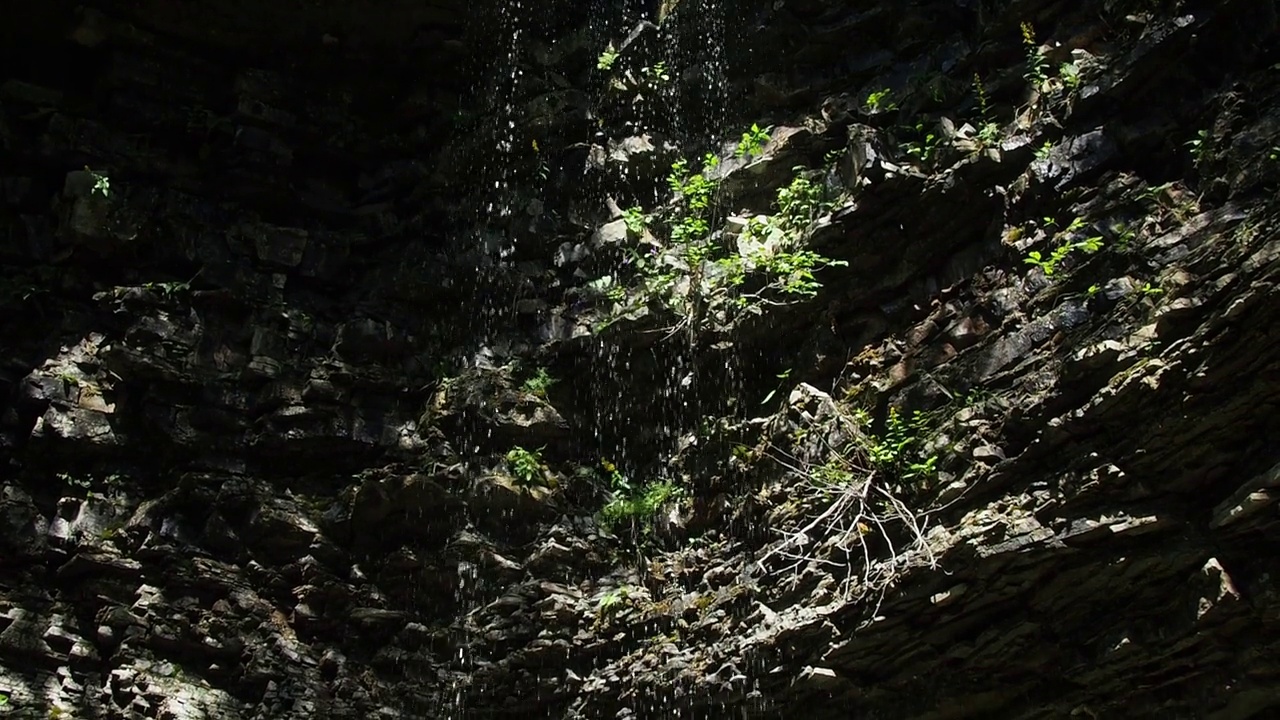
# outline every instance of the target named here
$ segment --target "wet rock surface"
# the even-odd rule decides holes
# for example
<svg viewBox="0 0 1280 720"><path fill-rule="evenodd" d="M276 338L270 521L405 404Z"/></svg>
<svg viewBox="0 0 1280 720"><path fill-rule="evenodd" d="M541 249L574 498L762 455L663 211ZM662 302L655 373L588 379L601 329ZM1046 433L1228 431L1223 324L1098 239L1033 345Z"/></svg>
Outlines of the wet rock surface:
<svg viewBox="0 0 1280 720"><path fill-rule="evenodd" d="M33 718L655 718L1267 717L1276 710L1280 352L1272 319L1280 312L1280 95L1274 2L1112 4L1100 9L1040 3L683 3L599 10L549 2L496 14L448 3L393 3L373 14L358 3L49 3L1 31L0 134L0 715ZM743 318L652 303L626 305L618 283L638 273L635 248L661 247L680 207L663 185L672 161L710 154L724 221L708 232L734 249L800 173L828 198L794 234L830 259L817 293ZM716 279L686 266L676 286L690 298ZM739 153L737 135L757 122L769 141ZM1045 65L1031 82L1024 31Z"/></svg>

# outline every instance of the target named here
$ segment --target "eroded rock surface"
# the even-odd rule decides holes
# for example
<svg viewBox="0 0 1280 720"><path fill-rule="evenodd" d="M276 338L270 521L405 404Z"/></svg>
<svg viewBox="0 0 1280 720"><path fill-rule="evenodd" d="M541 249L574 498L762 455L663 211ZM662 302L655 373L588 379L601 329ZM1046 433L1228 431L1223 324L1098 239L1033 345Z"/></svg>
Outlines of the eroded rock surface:
<svg viewBox="0 0 1280 720"><path fill-rule="evenodd" d="M115 3L47 3L0 29L0 517L0 715L31 718L1203 718L1243 720L1277 712L1280 347L1273 319L1280 311L1280 84L1276 5L1268 0L1102 4L738 2L507 5L310 3ZM833 262L814 271L821 288L741 312L723 297L732 264L677 258L655 274L642 263L667 251L683 207L667 186L671 163L706 156L717 219L705 232L725 258L752 261L798 242ZM820 195L803 219L756 234L798 186ZM754 147L737 141L753 123L769 137Z"/></svg>

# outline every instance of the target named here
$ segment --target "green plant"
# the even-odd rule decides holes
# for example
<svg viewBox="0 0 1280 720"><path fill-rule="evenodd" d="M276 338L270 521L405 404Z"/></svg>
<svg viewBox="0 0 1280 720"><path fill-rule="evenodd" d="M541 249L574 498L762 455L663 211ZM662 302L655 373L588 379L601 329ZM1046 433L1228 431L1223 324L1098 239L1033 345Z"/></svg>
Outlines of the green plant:
<svg viewBox="0 0 1280 720"><path fill-rule="evenodd" d="M924 72L913 74L908 81L911 93L918 93L925 94L933 103L941 103L945 100L944 86L946 79L942 73L936 72Z"/></svg>
<svg viewBox="0 0 1280 720"><path fill-rule="evenodd" d="M702 171L691 175L688 161L682 158L673 163L667 178L668 187L686 203L690 209L701 210L708 206L716 186L715 182L709 179L708 175L719 163L719 157L709 153L704 157Z"/></svg>
<svg viewBox="0 0 1280 720"><path fill-rule="evenodd" d="M735 156L740 158L745 157L757 157L761 155L764 145L770 141L770 135L767 130L760 128L757 124L753 124L749 130L743 133L735 151Z"/></svg>
<svg viewBox="0 0 1280 720"><path fill-rule="evenodd" d="M983 83L979 75L976 72L973 77L973 86L981 119L984 123L992 121L990 114L987 94Z"/></svg>
<svg viewBox="0 0 1280 720"><path fill-rule="evenodd" d="M713 225L724 220L713 203L718 184L712 173L720 159L708 153L699 172L693 172L687 159L674 162L666 183L676 197L668 209L655 215L642 241L623 249L625 278L607 276L591 281L587 286L614 302L610 317L597 330L639 308L658 304L680 317L671 334L683 326L696 333L706 318L713 318L725 329L744 313L761 314L765 307L792 303L797 297L812 295L820 287L814 272L823 267L844 264L799 247L812 222L831 206L825 185L801 168L792 182L778 191L775 201L776 215L751 218L740 233L736 246L713 234ZM641 216L638 208L629 213L632 226Z"/></svg>
<svg viewBox="0 0 1280 720"><path fill-rule="evenodd" d="M545 486L546 482L546 469L541 456L541 449L531 451L519 446L514 446L505 456L507 468L519 487Z"/></svg>
<svg viewBox="0 0 1280 720"><path fill-rule="evenodd" d="M65 473L60 473L55 476L64 484L65 490L69 491L74 488L79 490L86 491L92 486L92 478L85 476L75 476Z"/></svg>
<svg viewBox="0 0 1280 720"><path fill-rule="evenodd" d="M815 182L805 174L803 167L797 167L792 170L797 173L792 182L778 190L775 200L778 221L790 230L799 230L805 228L821 214L830 208L830 202L822 185Z"/></svg>
<svg viewBox="0 0 1280 720"><path fill-rule="evenodd" d="M940 145L940 139L937 134L928 130L923 122L915 124L913 129L915 134L919 139L905 142L900 145L900 149L914 158L921 166L929 166L935 158L938 149Z"/></svg>
<svg viewBox="0 0 1280 720"><path fill-rule="evenodd" d="M942 463L940 438L931 443L932 423L946 411L907 413L890 408L880 433L872 432L870 412L856 407L848 412L836 412L823 419L803 418L803 425L825 440L842 435L847 442L774 447L770 455L797 480L786 484L786 493L761 494L764 502L778 497L792 519L770 524L782 540L756 562L763 573L781 578L798 576L814 563L848 568L850 580L829 590L844 597L862 597L889 589L915 563L937 564L926 533L927 504L938 499L931 492Z"/></svg>
<svg viewBox="0 0 1280 720"><path fill-rule="evenodd" d="M1144 283L1144 285L1139 290L1142 295L1147 297L1160 295L1164 293L1164 290L1148 281Z"/></svg>
<svg viewBox="0 0 1280 720"><path fill-rule="evenodd" d="M1092 298L1096 296L1100 293L1101 289L1097 284L1092 284L1087 288L1086 293L1087 297Z"/></svg>
<svg viewBox="0 0 1280 720"><path fill-rule="evenodd" d="M1047 161L1051 155L1053 147L1053 142L1046 140L1041 147L1036 150L1035 155L1035 159L1039 161Z"/></svg>
<svg viewBox="0 0 1280 720"><path fill-rule="evenodd" d="M536 175L541 182L546 182L550 174L550 167L545 157L542 153L537 138L530 139L531 148L537 158Z"/></svg>
<svg viewBox="0 0 1280 720"><path fill-rule="evenodd" d="M991 115L986 90L980 76L975 72L972 82L980 117L979 126L974 138L983 146L995 146L1000 142L1002 131L1000 125Z"/></svg>
<svg viewBox="0 0 1280 720"><path fill-rule="evenodd" d="M992 122L984 122L978 129L975 137L981 145L988 147L995 146L1000 143L1002 135L1002 131L998 123Z"/></svg>
<svg viewBox="0 0 1280 720"><path fill-rule="evenodd" d="M1174 186L1174 182L1167 182L1160 185L1148 187L1138 194L1139 201L1149 202L1158 205L1163 205L1162 201Z"/></svg>
<svg viewBox="0 0 1280 720"><path fill-rule="evenodd" d="M1043 86L1047 79L1048 63L1035 36L1035 32L1031 23L1023 21L1020 27L1026 55L1026 69L1024 77L1037 90Z"/></svg>
<svg viewBox="0 0 1280 720"><path fill-rule="evenodd" d="M653 481L639 487L629 495L617 497L609 502L601 512L607 524L613 526L623 520L638 520L645 526L658 511L669 502L678 499L683 495L683 491L671 481Z"/></svg>
<svg viewBox="0 0 1280 720"><path fill-rule="evenodd" d="M886 419L884 436L869 435L866 449L873 464L878 468L894 475L903 481L925 482L936 476L938 459L936 454L923 455L923 438L928 429L927 415L918 410L908 416L891 407Z"/></svg>
<svg viewBox="0 0 1280 720"><path fill-rule="evenodd" d="M684 212L678 214L672 222L670 234L673 242L686 246L686 250L696 252L700 247L696 244L710 233L710 228L708 212L718 184L709 178L710 171L719 163L719 159L713 155L709 154L705 157L702 172L689 174L687 162L682 159L673 164L671 172L668 177L668 184L683 202Z"/></svg>
<svg viewBox="0 0 1280 720"><path fill-rule="evenodd" d="M522 389L526 393L545 398L550 388L558 381L550 375L545 367L539 367L532 375L523 382Z"/></svg>
<svg viewBox="0 0 1280 720"><path fill-rule="evenodd" d="M607 476L606 478L609 484L611 491L615 493L621 492L626 493L630 493L633 489L630 483L625 476L620 471L615 464L606 458L602 458L600 463Z"/></svg>
<svg viewBox="0 0 1280 720"><path fill-rule="evenodd" d="M891 99L892 91L890 88L883 88L880 90L871 92L868 96L865 103L868 110L872 113L889 112L898 108L897 104Z"/></svg>
<svg viewBox="0 0 1280 720"><path fill-rule="evenodd" d="M653 516L666 504L681 497L683 493L680 488L670 481L656 481L637 486L632 484L613 463L605 459L600 462L607 475L611 497L601 511L601 521L608 528L612 529L626 521L643 529L648 529Z"/></svg>
<svg viewBox="0 0 1280 720"><path fill-rule="evenodd" d="M4 693L0 693L0 706L8 705L9 700L9 696Z"/></svg>
<svg viewBox="0 0 1280 720"><path fill-rule="evenodd" d="M607 275L594 279L588 282L586 287L613 302L618 303L626 299L627 295L627 288L620 283L617 278L611 275Z"/></svg>
<svg viewBox="0 0 1280 720"><path fill-rule="evenodd" d="M1115 236L1114 244L1117 251L1123 253L1127 253L1133 240L1137 238L1137 232L1123 223L1118 223L1110 229Z"/></svg>
<svg viewBox="0 0 1280 720"><path fill-rule="evenodd" d="M10 267L6 273L0 275L0 304L5 304L17 302L24 302L38 296L48 294L56 285L58 276L56 268L45 266L25 269Z"/></svg>
<svg viewBox="0 0 1280 720"><path fill-rule="evenodd" d="M1183 144L1190 149L1194 164L1197 168L1202 164L1210 145L1210 134L1208 129L1202 129L1198 132L1196 137Z"/></svg>
<svg viewBox="0 0 1280 720"><path fill-rule="evenodd" d="M615 49L611 42L606 49L600 53L597 59L597 69L603 71L610 71L619 57L619 53Z"/></svg>
<svg viewBox="0 0 1280 720"><path fill-rule="evenodd" d="M984 403L991 398L992 394L990 390L981 386L977 386L970 389L964 396L961 401L962 407L973 407Z"/></svg>
<svg viewBox="0 0 1280 720"><path fill-rule="evenodd" d="M776 394L781 387L781 384L769 392L761 402L760 404L763 405L767 404ZM791 375L791 369L788 369L782 373L775 375L781 381L785 381Z"/></svg>
<svg viewBox="0 0 1280 720"><path fill-rule="evenodd" d="M812 251L793 247L794 241L799 238L809 225L831 206L824 187L807 176L801 168L795 168L798 173L791 183L778 190L775 201L776 215L750 221L743 233L747 240L758 243L759 247L746 255L729 256L721 262L721 268L733 286L743 285L747 273L753 272L770 279L758 292L741 294L733 300L736 306L746 309L768 301L765 295L798 296L813 296L821 286L813 272L821 268L847 265L844 261L832 260Z"/></svg>
<svg viewBox="0 0 1280 720"><path fill-rule="evenodd" d="M623 220L629 232L634 235L639 236L643 234L647 226L647 218L642 208L638 207L632 207L623 211Z"/></svg>
<svg viewBox="0 0 1280 720"><path fill-rule="evenodd" d="M622 609L623 605L630 597L632 589L628 586L621 586L605 592L599 599L596 610L598 618L602 620L612 616Z"/></svg>
<svg viewBox="0 0 1280 720"><path fill-rule="evenodd" d="M165 299L170 299L181 293L190 289L189 282L173 281L168 282L147 282L142 284L142 288L156 292L162 295Z"/></svg>
<svg viewBox="0 0 1280 720"><path fill-rule="evenodd" d="M1081 78L1079 68L1075 63L1068 62L1062 63L1059 67L1059 75L1065 88L1070 91L1074 91L1078 90L1081 84Z"/></svg>
<svg viewBox="0 0 1280 720"><path fill-rule="evenodd" d="M1038 251L1031 251L1022 262L1039 267L1047 278L1055 274L1058 265L1070 252L1072 248L1068 245L1063 245L1054 249L1050 255L1046 256Z"/></svg>
<svg viewBox="0 0 1280 720"><path fill-rule="evenodd" d="M94 180L94 184L91 190L92 194L99 194L104 197L109 197L110 191L110 180L105 174L94 171L86 165L85 170Z"/></svg>
<svg viewBox="0 0 1280 720"><path fill-rule="evenodd" d="M1094 254L1103 248L1104 240L1101 236L1090 236L1074 242L1064 242L1053 249L1047 257L1038 251L1031 251L1022 262L1041 268L1046 277L1052 277L1056 272L1061 262L1073 251L1079 250L1087 254ZM1063 234L1080 229L1083 225L1083 220L1078 218L1068 228Z"/></svg>
<svg viewBox="0 0 1280 720"><path fill-rule="evenodd" d="M641 75L650 84L656 86L669 81L670 75L666 63L660 61L654 65L641 68Z"/></svg>

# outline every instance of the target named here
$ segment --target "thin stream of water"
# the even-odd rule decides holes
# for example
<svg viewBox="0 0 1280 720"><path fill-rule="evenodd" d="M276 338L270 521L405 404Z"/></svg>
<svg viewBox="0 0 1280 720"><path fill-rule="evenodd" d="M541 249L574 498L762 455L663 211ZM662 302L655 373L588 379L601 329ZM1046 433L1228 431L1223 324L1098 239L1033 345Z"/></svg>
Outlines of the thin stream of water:
<svg viewBox="0 0 1280 720"><path fill-rule="evenodd" d="M707 349L696 345L696 334L681 333L662 345L639 350L597 339L585 384L593 400L591 433L601 454L616 464L636 485L648 481L678 481L670 467L684 440L698 435L702 418L742 412L725 403L741 391L740 360L730 352L716 358L712 376L702 377L708 365ZM499 364L508 349L494 345L515 334L514 313L491 287L509 267L518 248L510 223L519 203L518 179L513 176L519 148L525 52L532 18L523 0L502 4L486 27L497 47L485 69L488 81L476 89L487 135L486 149L471 167L482 189L469 212L474 231L467 242L478 262L470 335L474 347L466 365ZM643 60L650 67L662 62L683 90L647 94L633 104L634 134L666 138L695 160L725 138L728 97L724 35L726 22L724 0L684 0L676 11L695 21L672 17L658 28L660 56ZM482 692L461 679L477 666L470 618L491 593L480 583L481 574L469 560L459 560L456 596L459 680L452 684L442 716L450 720L469 719L467 699ZM602 50L611 38L616 44L639 21L647 3L636 0L595 0L588 10L587 28ZM694 698L674 697L668 693L643 698L634 709L643 717L691 718ZM624 163L610 184L623 189L639 184L639 169ZM625 198L653 208L666 199L659 191L648 198ZM468 450L479 445L478 438L467 438L463 446ZM657 437L645 437L638 429L655 429Z"/></svg>

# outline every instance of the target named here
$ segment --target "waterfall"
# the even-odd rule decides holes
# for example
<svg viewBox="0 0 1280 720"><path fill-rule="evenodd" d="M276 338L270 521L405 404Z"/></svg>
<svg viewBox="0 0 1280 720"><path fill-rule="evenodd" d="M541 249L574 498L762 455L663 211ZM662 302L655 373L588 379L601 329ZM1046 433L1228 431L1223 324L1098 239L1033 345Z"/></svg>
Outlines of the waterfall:
<svg viewBox="0 0 1280 720"><path fill-rule="evenodd" d="M586 409L579 426L575 461L586 468L605 464L636 487L660 482L684 489L693 478L681 477L672 469L679 453L706 440L705 418L740 415L744 408L732 400L741 394L741 361L730 341L713 347L697 333L680 331L644 344L625 344L601 332L576 351L574 393ZM632 82L637 75L648 80L626 91L623 122L605 114L618 109L618 99L604 97L610 91L608 62L600 58L591 110L596 127L582 140L607 155L626 145L646 147L663 163L712 153L728 158L734 144L726 141L729 101L725 33L727 12L724 0L685 0L656 8L645 2L597 0L586 9L585 25L594 53L619 52ZM528 152L549 151L525 137L522 112L530 94L524 75L535 34L529 25L541 9L515 2L501 6L493 16L480 20L490 49L479 56L485 80L477 84L473 104L483 109L481 149L470 166L479 188L468 211L467 245L477 262L470 327L474 353L467 366L498 365L521 352L521 332L508 302L508 282L519 279L520 243L513 220L523 212L525 181L517 168ZM607 197L620 207L658 208L671 197L666 184L647 181L642 158L590 167L569 168L558 192L577 191L592 213L603 213ZM453 667L460 673L449 693L448 719L468 718L467 700L485 689L460 679L484 661L471 655L478 639L469 634L469 616L482 607L495 588L482 588L478 571L469 561L459 561L457 603L460 650ZM695 697L645 696L635 710L647 717L687 717ZM464 457L487 438L466 438Z"/></svg>

